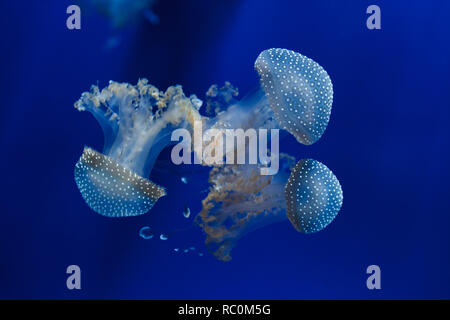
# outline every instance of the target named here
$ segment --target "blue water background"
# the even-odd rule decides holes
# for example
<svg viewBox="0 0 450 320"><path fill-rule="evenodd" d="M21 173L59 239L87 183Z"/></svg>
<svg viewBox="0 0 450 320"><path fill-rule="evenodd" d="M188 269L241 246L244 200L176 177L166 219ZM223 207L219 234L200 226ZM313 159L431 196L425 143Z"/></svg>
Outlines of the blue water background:
<svg viewBox="0 0 450 320"><path fill-rule="evenodd" d="M450 298L450 148L449 141L450 99L450 1L295 1L227 0L205 1L160 0L155 9L161 24L154 26L142 19L119 31L112 30L107 19L94 12L82 11L82 30L70 31L65 27L67 1L9 1L0 3L0 67L0 169L0 298L65 299L145 298L158 299L230 298L241 299L353 298L370 299L395 298ZM147 215L123 220L108 219L92 212L83 201L73 179L73 169L85 144L101 150L103 139L101 130L92 116L74 109L73 104L93 83L105 87L109 80L134 83L142 76L161 89L174 84L182 84L187 94L196 94L202 99L209 85L230 80L244 94L259 84L252 65L259 52L270 47L282 47L297 51L319 62L331 76L335 94L330 124L322 138L313 146L303 147L292 138L284 139L281 148L299 158L314 158L326 164L338 176L344 191L344 204L336 220L322 232L311 235L298 234L287 221L247 234L238 244L229 263L220 262L204 250L202 233L196 228L175 234L166 241L141 239L138 235L139 228L147 224L156 230L183 228L189 224L181 214L187 202L193 215L199 212L207 183L207 173L186 167L184 171L194 178L184 185L171 170L163 167L170 151L161 154L161 170L153 172L151 179L166 186L169 193ZM365 27L367 6L376 3L382 8L382 30L370 31ZM70 264L80 265L82 272L82 290L67 291L65 269ZM382 272L382 291L366 289L366 267L372 264L380 265ZM205 253L203 257L193 254L176 254L172 248L192 246ZM120 39L119 45L111 51L105 45L112 36Z"/></svg>

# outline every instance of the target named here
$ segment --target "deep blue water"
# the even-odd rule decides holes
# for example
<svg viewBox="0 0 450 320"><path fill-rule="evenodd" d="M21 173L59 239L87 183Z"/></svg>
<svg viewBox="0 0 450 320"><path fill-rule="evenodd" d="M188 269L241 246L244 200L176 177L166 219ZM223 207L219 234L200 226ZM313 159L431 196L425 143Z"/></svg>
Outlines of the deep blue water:
<svg viewBox="0 0 450 320"><path fill-rule="evenodd" d="M290 299L307 298L450 298L450 153L448 122L450 118L450 1L297 1L227 0L205 1L160 0L155 9L161 23L155 26L140 20L118 32L112 30L107 19L94 12L82 12L82 30L72 32L65 27L66 9L71 1L10 1L1 1L0 141L1 145L0 298L98 298L180 298ZM138 236L139 227L146 225L162 230L185 227L187 223L180 214L187 202L193 215L198 212L205 194L200 193L207 185L207 173L185 168L193 179L186 185L168 170L153 171L151 179L166 186L169 192L147 215L121 220L108 219L91 211L81 197L73 179L73 169L85 144L100 150L104 139L94 117L73 109L73 103L93 84L106 85L109 80L135 83L142 76L161 89L174 84L182 84L187 94L197 94L201 99L210 85L230 80L243 94L259 84L252 65L259 52L270 47L283 47L297 51L319 62L332 77L335 92L331 121L323 137L314 145L305 148L288 137L281 147L298 158L310 157L323 162L339 177L344 193L344 204L336 220L324 231L311 235L298 234L287 221L247 234L233 251L233 261L224 263L207 254L202 244L204 236L197 228L173 235L168 241L144 240ZM366 7L371 4L380 5L382 14L382 29L371 31L366 28ZM78 264L82 271L82 291L66 289L66 266ZM367 290L365 269L373 263L381 267L381 290ZM193 246L206 253L202 256L175 254L172 248ZM117 49L105 49L106 41L117 33L121 40ZM160 164L169 157L167 151L161 155Z"/></svg>

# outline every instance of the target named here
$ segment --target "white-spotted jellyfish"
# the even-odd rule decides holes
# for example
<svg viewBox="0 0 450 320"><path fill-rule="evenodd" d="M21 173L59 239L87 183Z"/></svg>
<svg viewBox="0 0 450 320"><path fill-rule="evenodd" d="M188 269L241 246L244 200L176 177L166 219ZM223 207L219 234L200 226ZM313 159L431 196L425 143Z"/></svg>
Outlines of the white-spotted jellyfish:
<svg viewBox="0 0 450 320"><path fill-rule="evenodd" d="M171 143L171 133L178 128L191 128L194 121L201 118L198 109L201 105L201 101L194 96L186 97L183 92L181 86L170 87L163 93L143 79L135 86L125 83L110 82L109 86L100 91L97 86L92 86L90 92L83 93L80 99L74 105L80 111L87 110L92 113L102 128L104 135L104 147L101 153L86 146L81 157L75 166L74 174L76 183L85 201L95 212L108 217L123 217L140 215L150 210L157 200L166 194L165 189L147 179L152 169L155 161L161 150Z"/></svg>
<svg viewBox="0 0 450 320"><path fill-rule="evenodd" d="M235 98L238 91L229 83L219 90L214 84L208 92L207 105L217 113L216 117L210 119L209 123L212 128L241 128L245 130L251 128L264 128L268 129L277 128L285 130L291 134L301 143L305 145L311 145L319 139L327 127L330 117L333 98L333 88L331 80L326 71L317 63L309 58L291 50L273 48L261 52L257 58L254 66L260 78L260 88L248 94L239 102Z"/></svg>

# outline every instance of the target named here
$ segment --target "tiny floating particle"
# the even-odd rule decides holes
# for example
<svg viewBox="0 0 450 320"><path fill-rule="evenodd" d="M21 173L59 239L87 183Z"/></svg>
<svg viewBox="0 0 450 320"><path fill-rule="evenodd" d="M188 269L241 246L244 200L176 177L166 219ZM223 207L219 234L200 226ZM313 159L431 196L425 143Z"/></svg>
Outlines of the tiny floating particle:
<svg viewBox="0 0 450 320"><path fill-rule="evenodd" d="M199 252L201 253L198 253L199 256L203 256L203 253Z"/></svg>
<svg viewBox="0 0 450 320"><path fill-rule="evenodd" d="M168 236L164 234L161 234L160 236L160 240L167 240L168 238Z"/></svg>
<svg viewBox="0 0 450 320"><path fill-rule="evenodd" d="M190 252L189 251L189 249L184 249L184 253Z"/></svg>
<svg viewBox="0 0 450 320"><path fill-rule="evenodd" d="M195 249L195 247L190 247L189 250L194 251Z"/></svg>
<svg viewBox="0 0 450 320"><path fill-rule="evenodd" d="M190 214L190 210L188 206L186 204L185 207L183 211L183 215L185 218L189 218Z"/></svg>
<svg viewBox="0 0 450 320"><path fill-rule="evenodd" d="M186 184L188 183L187 178L185 177L181 177L181 181Z"/></svg>
<svg viewBox="0 0 450 320"><path fill-rule="evenodd" d="M179 251L179 248L175 248L174 251L177 252Z"/></svg>
<svg viewBox="0 0 450 320"><path fill-rule="evenodd" d="M153 233L152 233L150 228L151 227L145 226L141 228L139 232L140 237L142 237L144 239L149 239L153 238Z"/></svg>

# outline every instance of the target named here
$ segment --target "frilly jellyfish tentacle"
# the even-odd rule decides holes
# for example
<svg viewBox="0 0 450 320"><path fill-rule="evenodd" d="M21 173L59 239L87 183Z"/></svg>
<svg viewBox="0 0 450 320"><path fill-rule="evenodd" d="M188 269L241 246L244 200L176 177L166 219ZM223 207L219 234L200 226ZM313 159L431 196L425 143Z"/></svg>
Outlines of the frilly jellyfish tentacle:
<svg viewBox="0 0 450 320"><path fill-rule="evenodd" d="M206 234L206 245L216 258L223 261L231 261L231 251L239 239L247 233L278 221L286 220L286 202L284 196L284 188L289 176L290 169L294 164L293 158L285 154L280 154L280 170L275 176L268 176L260 175L259 165L228 165L220 167L215 167L211 170L209 180L211 184L209 195L202 201L202 211L196 216L195 221L203 230Z"/></svg>
<svg viewBox="0 0 450 320"><path fill-rule="evenodd" d="M130 216L142 214L148 211L158 199L165 194L164 189L145 178L149 175L155 161L162 149L171 143L171 132L179 127L192 128L194 122L202 119L198 111L202 102L194 96L186 97L183 92L181 86L169 87L164 93L148 83L146 79L141 79L136 86L125 83L110 82L108 87L100 91L95 85L89 93L83 93L79 101L74 104L79 111L89 110L99 122L105 135L105 144L102 154L86 147L75 169L75 179L84 199L93 210L105 216L114 217Z"/></svg>
<svg viewBox="0 0 450 320"><path fill-rule="evenodd" d="M341 186L338 180L331 170L323 164L318 161L311 159L305 159L299 161L293 169L285 189L287 208L287 215L292 224L299 232L308 233L318 232L330 224L334 219L338 213L342 205L343 199L343 194Z"/></svg>
<svg viewBox="0 0 450 320"><path fill-rule="evenodd" d="M209 123L211 123L213 128L239 128L245 130L251 128L268 129L279 128L279 126L275 120L273 110L272 110L265 94L260 88L256 90L253 90L246 95L243 99L232 104L224 111L217 114L215 118L210 119Z"/></svg>
<svg viewBox="0 0 450 320"><path fill-rule="evenodd" d="M237 102L235 98L239 93L238 89L229 82L225 82L224 86L220 88L215 84L210 87L206 93L206 112L209 116L213 116L217 114L225 109L229 106Z"/></svg>
<svg viewBox="0 0 450 320"><path fill-rule="evenodd" d="M110 105L104 102L106 99L106 93L100 92L98 86L92 86L89 92L84 92L79 100L75 103L75 107L80 111L89 110L101 127L104 135L104 143L103 152L108 153L116 137L119 130L119 126L116 105Z"/></svg>

